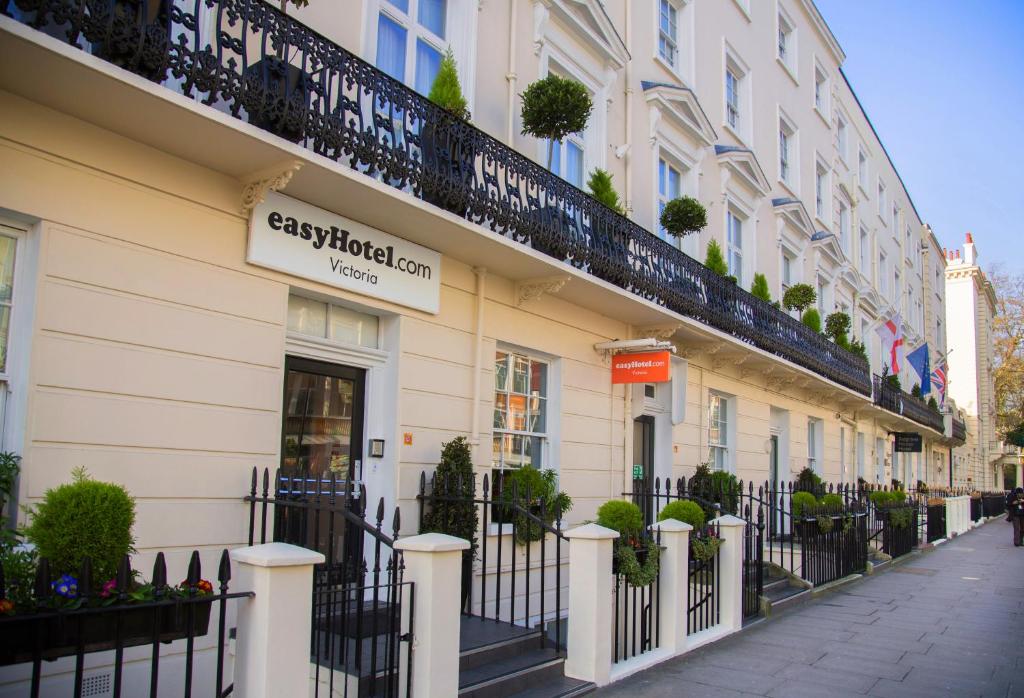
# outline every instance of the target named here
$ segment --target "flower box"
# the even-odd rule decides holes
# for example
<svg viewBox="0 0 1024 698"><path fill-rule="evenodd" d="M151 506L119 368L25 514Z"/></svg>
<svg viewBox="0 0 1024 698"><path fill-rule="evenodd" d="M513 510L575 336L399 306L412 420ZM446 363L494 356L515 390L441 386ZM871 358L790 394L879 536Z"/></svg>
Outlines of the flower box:
<svg viewBox="0 0 1024 698"><path fill-rule="evenodd" d="M0 634L0 666L32 661L34 647L40 647L42 659L50 661L63 657L76 655L80 646L84 654L115 649L119 617L122 648L153 643L159 619L159 641L166 644L187 637L189 629L189 606L193 607L191 622L192 637L199 637L208 634L212 600L161 606L138 605L110 607L96 612L60 614L46 613L37 615L29 613L11 619L3 625L4 632Z"/></svg>

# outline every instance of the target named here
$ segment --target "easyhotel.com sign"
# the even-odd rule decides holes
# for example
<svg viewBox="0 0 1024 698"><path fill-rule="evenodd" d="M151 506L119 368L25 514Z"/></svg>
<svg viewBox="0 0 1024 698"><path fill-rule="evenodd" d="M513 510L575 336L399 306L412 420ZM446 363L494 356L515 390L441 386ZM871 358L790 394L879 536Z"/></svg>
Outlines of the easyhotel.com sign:
<svg viewBox="0 0 1024 698"><path fill-rule="evenodd" d="M612 384L650 383L665 382L671 380L671 355L669 351L649 352L625 354L617 354L612 357Z"/></svg>
<svg viewBox="0 0 1024 698"><path fill-rule="evenodd" d="M274 192L269 192L264 202L252 209L247 257L250 263L435 314L439 312L441 256L435 251L322 209Z"/></svg>

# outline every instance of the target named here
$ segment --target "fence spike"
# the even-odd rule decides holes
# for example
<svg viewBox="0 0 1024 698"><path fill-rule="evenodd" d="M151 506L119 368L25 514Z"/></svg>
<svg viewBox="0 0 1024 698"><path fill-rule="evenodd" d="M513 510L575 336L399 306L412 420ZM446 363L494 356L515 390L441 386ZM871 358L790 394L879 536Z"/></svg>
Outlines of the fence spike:
<svg viewBox="0 0 1024 698"><path fill-rule="evenodd" d="M393 534L392 538L397 539L399 535L400 525L400 508L396 506L394 511L392 524Z"/></svg>
<svg viewBox="0 0 1024 698"><path fill-rule="evenodd" d="M164 553L159 551L154 562L152 578L152 584L157 591L161 591L166 585L166 566Z"/></svg>
<svg viewBox="0 0 1024 698"><path fill-rule="evenodd" d="M489 473L485 473L483 479L483 489L482 494L485 501L487 500L490 486L490 480Z"/></svg>
<svg viewBox="0 0 1024 698"><path fill-rule="evenodd" d="M230 556L227 549L223 549L222 552L219 563L218 574L218 579L221 583L222 594L226 589L227 583L231 578Z"/></svg>
<svg viewBox="0 0 1024 698"><path fill-rule="evenodd" d="M131 578L130 556L126 554L122 559L117 572L116 587L120 597L124 597L128 589Z"/></svg>
<svg viewBox="0 0 1024 698"><path fill-rule="evenodd" d="M92 596L92 579L93 575L91 558L85 557L82 561L80 569L80 573L78 579L78 596L87 598Z"/></svg>
<svg viewBox="0 0 1024 698"><path fill-rule="evenodd" d="M385 498L381 497L378 503L376 519L376 528L381 529L383 523L384 517L384 499Z"/></svg>
<svg viewBox="0 0 1024 698"><path fill-rule="evenodd" d="M6 589L5 578L3 569L3 565L4 564L0 563L0 601L5 600L6 598Z"/></svg>
<svg viewBox="0 0 1024 698"><path fill-rule="evenodd" d="M262 495L265 499L269 494L269 487L270 479L269 468L265 468L263 474L262 491ZM277 491L279 484L276 481L275 486L275 491Z"/></svg>
<svg viewBox="0 0 1024 698"><path fill-rule="evenodd" d="M52 590L49 560L45 558L41 558L37 566L34 584L34 594L37 600L41 602L49 598Z"/></svg>
<svg viewBox="0 0 1024 698"><path fill-rule="evenodd" d="M255 498L257 494L258 478L258 466L253 466L252 470L251 479L251 484L250 493L253 498Z"/></svg>
<svg viewBox="0 0 1024 698"><path fill-rule="evenodd" d="M195 587L197 587L198 583L201 578L201 565L198 551L194 550L191 555L188 568L187 584L190 588L190 591L194 591Z"/></svg>

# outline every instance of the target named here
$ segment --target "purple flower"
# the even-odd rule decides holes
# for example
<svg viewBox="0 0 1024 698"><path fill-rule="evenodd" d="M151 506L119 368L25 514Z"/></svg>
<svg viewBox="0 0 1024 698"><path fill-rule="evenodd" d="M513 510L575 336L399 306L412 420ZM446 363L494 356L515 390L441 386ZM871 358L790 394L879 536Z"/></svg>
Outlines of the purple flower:
<svg viewBox="0 0 1024 698"><path fill-rule="evenodd" d="M116 590L116 578L112 578L105 583L104 584L101 590L100 595L101 598L108 598L115 594Z"/></svg>
<svg viewBox="0 0 1024 698"><path fill-rule="evenodd" d="M52 583L53 591L59 596L69 599L74 599L78 597L78 580L73 576L69 574L64 574L59 579Z"/></svg>

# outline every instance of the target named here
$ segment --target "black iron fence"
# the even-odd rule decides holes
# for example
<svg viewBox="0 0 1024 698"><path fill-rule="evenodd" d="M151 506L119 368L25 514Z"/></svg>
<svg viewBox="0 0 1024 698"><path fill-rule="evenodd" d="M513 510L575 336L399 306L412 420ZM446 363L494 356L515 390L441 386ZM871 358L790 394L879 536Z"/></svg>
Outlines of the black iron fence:
<svg viewBox="0 0 1024 698"><path fill-rule="evenodd" d="M967 431L966 428L966 423L954 416L952 420L952 438L960 443L961 445L966 442Z"/></svg>
<svg viewBox="0 0 1024 698"><path fill-rule="evenodd" d="M800 540L801 562L800 577L818 586L866 571L867 555L867 515L859 506L832 505L824 504L813 507L803 507L796 521L797 532Z"/></svg>
<svg viewBox="0 0 1024 698"><path fill-rule="evenodd" d="M721 538L720 529L716 524L709 523L704 526L691 532L690 541L687 622L687 636L713 628L719 624L721 611L720 582L721 576L720 550L724 543Z"/></svg>
<svg viewBox="0 0 1024 698"><path fill-rule="evenodd" d="M274 474L272 491L270 469L265 469L260 480L258 469L253 468L250 492L244 499L249 505L249 545L271 541L289 543L321 552L327 560L315 566L311 592L313 605L310 650L314 696L395 696L408 693L411 680L409 642L412 637L412 612L403 613L403 608L411 610L414 599L413 584L403 581L404 561L401 552L393 549L400 527L400 513L397 507L390 521L391 535L385 533L384 499L379 500L372 522L366 520L366 490L332 475L279 470Z"/></svg>
<svg viewBox="0 0 1024 698"><path fill-rule="evenodd" d="M520 153L453 115L262 0L140 0L139 4L112 0L0 0L3 12L128 70L446 209L495 232L678 313L693 318L867 396L872 393L868 363L716 273Z"/></svg>
<svg viewBox="0 0 1024 698"><path fill-rule="evenodd" d="M743 517L745 521L744 536L742 590L743 618L747 618L758 615L761 610L761 596L763 592L764 580L764 566L763 562L764 546L764 506L758 505L756 511L756 523L752 516L751 508L749 503L744 506Z"/></svg>
<svg viewBox="0 0 1024 698"><path fill-rule="evenodd" d="M418 499L420 503L419 530L423 532L430 530L431 516L445 518L447 511L468 506L475 511L478 524L474 552L464 556L462 580L462 613L529 628L540 628L539 645L561 651L565 648L562 618L568 613L568 594L563 592L563 565L567 565L568 543L562 531L562 511L555 505L529 491L521 492L514 483L508 488L500 477L492 482L489 474L484 476L480 489L475 475L469 482L433 476L428 478L424 472L420 478Z"/></svg>
<svg viewBox="0 0 1024 698"><path fill-rule="evenodd" d="M982 504L982 512L984 517L992 517L1004 515L1006 512L1006 493L983 493L981 498Z"/></svg>
<svg viewBox="0 0 1024 698"><path fill-rule="evenodd" d="M617 663L657 649L660 645L660 563L649 580L644 578L630 579L620 556L622 549L628 548L639 567L647 566L651 555L660 555L660 535L648 531L633 541L617 541L614 547L613 571L614 577L613 661Z"/></svg>
<svg viewBox="0 0 1024 698"><path fill-rule="evenodd" d="M17 604L8 609L11 614L0 614L0 666L27 663L32 665L29 695L35 698L43 693L42 663L65 657L74 657L73 697L96 694L85 692L85 654L112 651L109 684L112 696L133 695L170 695L179 684L184 696L199 695L227 696L233 688L225 668L227 601L252 596L252 592L228 592L232 572L227 550L221 553L216 585L203 578L199 553L193 550L185 579L179 583L168 582L164 553L157 554L149 583L139 582L127 555L113 580L96 581L88 558L74 574L51 569L47 559L39 559L32 591L19 590ZM125 685L126 648L150 646L148 683ZM216 665L196 673L196 655L208 651L197 649L197 640L211 634L211 618ZM0 603L15 604L7 595L10 590L0 568ZM161 661L171 653L178 654L167 669L161 674Z"/></svg>
<svg viewBox="0 0 1024 698"><path fill-rule="evenodd" d="M946 508L944 500L942 503L936 503L928 502L926 510L927 524L927 529L926 542L931 543L946 537Z"/></svg>
<svg viewBox="0 0 1024 698"><path fill-rule="evenodd" d="M976 522L980 521L983 517L982 497L971 496L970 501L970 515L971 521Z"/></svg>

